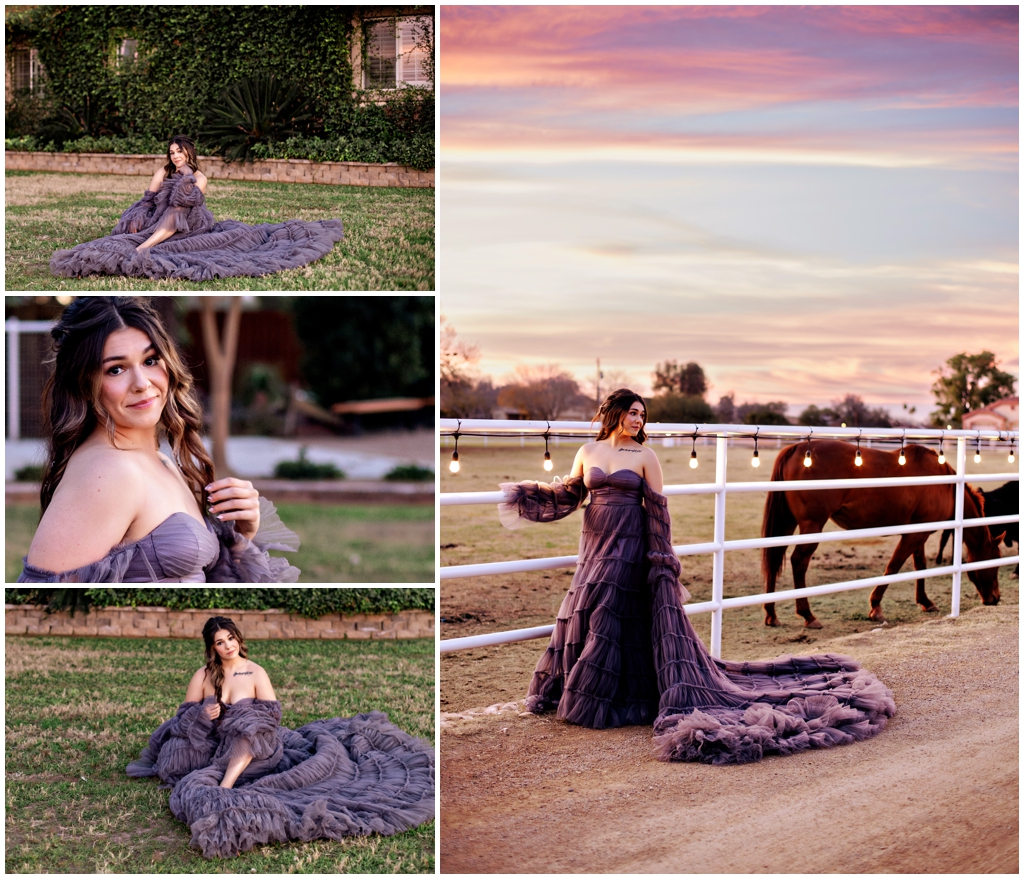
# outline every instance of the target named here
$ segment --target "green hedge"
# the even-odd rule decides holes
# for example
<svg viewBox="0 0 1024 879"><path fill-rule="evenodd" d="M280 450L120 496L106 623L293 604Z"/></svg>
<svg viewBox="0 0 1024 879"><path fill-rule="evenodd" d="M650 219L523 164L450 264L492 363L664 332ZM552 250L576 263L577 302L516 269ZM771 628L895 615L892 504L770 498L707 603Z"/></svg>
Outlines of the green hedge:
<svg viewBox="0 0 1024 879"><path fill-rule="evenodd" d="M158 606L175 610L224 608L242 610L259 610L278 609L312 619L331 613L351 614L362 613L394 613L404 610L420 609L435 611L435 591L432 587L409 588L315 588L154 588L88 589L66 588L29 589L5 588L5 603L10 604L46 604L52 609L118 606Z"/></svg>

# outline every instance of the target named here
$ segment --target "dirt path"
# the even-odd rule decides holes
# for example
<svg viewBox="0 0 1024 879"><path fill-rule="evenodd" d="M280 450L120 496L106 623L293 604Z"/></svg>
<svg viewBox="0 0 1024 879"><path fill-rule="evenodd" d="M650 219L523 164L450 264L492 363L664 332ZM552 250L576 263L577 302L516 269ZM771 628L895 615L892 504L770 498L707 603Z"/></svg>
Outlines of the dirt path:
<svg viewBox="0 0 1024 879"><path fill-rule="evenodd" d="M1018 606L972 609L955 622L946 619L818 641L813 650L852 653L894 690L898 712L882 734L869 742L733 767L660 763L651 757L650 727L593 732L545 717L520 716L514 708L478 717L444 716L441 743L441 868L443 872L688 872L1018 872Z"/></svg>

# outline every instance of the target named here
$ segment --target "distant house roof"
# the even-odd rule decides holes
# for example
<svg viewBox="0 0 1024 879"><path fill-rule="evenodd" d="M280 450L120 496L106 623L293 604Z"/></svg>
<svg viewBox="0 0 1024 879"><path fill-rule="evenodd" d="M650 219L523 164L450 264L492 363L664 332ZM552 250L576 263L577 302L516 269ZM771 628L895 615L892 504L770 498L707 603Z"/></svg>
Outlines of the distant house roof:
<svg viewBox="0 0 1024 879"><path fill-rule="evenodd" d="M1019 396L1011 396L994 402L980 409L965 413L962 420L963 428L970 429L1019 430Z"/></svg>

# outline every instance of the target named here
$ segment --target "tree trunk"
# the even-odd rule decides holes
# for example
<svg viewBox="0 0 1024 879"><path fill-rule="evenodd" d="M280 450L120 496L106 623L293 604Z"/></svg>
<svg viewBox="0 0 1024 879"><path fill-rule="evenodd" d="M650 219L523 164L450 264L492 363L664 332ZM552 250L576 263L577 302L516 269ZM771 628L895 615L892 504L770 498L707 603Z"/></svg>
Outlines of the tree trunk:
<svg viewBox="0 0 1024 879"><path fill-rule="evenodd" d="M225 321L223 340L218 335L214 307L216 297L203 297L202 327L211 392L212 436L212 456L216 479L233 475L228 465L226 455L226 445L229 433L231 401L231 382L236 358L241 312L241 296L230 297L230 307Z"/></svg>

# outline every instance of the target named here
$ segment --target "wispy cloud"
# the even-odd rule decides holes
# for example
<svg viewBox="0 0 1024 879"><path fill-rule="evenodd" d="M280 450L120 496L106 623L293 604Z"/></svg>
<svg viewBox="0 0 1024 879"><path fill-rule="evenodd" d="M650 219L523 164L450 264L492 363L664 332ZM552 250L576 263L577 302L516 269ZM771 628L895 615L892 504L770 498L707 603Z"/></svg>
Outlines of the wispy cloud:
<svg viewBox="0 0 1024 879"><path fill-rule="evenodd" d="M460 333L481 345L484 370L500 377L519 363L561 363L585 378L598 356L607 367L646 377L660 359L697 359L706 369L718 393L735 390L741 399L787 399L796 406L857 392L874 403L928 405L933 370L955 352L989 348L1013 371L1018 368L1018 13L1015 7L444 7L441 18L441 305Z"/></svg>

